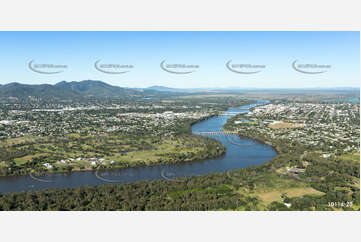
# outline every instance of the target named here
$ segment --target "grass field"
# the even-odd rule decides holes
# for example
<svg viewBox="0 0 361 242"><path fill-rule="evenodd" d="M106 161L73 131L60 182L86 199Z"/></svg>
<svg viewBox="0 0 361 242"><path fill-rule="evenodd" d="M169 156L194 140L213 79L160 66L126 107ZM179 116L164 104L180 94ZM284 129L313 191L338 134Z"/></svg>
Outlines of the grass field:
<svg viewBox="0 0 361 242"><path fill-rule="evenodd" d="M266 204L269 204L274 201L278 201L281 202L282 200L282 195L284 194L290 198L295 197L299 197L305 195L321 195L325 194L321 192L314 189L310 187L302 187L298 188L292 188L281 190L276 190L269 192L263 193L259 193L258 195L262 201Z"/></svg>
<svg viewBox="0 0 361 242"><path fill-rule="evenodd" d="M6 169L11 163L4 161L14 161L16 166L20 169L38 169L42 167L44 163L51 163L56 171L61 171L70 167L73 169L88 169L94 166L91 162L91 158L104 159L101 164L106 166L112 163L112 167L123 167L143 165L148 165L164 163L171 163L198 160L220 155L223 148L219 142L195 135L182 135L165 138L146 136L138 137L117 135L89 136L82 136L69 134L65 137L58 138L43 137L35 139L22 138L24 139L9 139L0 143L1 152L0 155L0 166ZM65 159L65 163L60 161Z"/></svg>
<svg viewBox="0 0 361 242"><path fill-rule="evenodd" d="M42 156L46 156L49 154L45 153L37 153L39 154L31 155L27 155L19 158L15 158L14 160L17 165L21 165L26 163L30 161L34 158L38 158Z"/></svg>
<svg viewBox="0 0 361 242"><path fill-rule="evenodd" d="M289 197L300 197L306 195L315 195L319 196L325 194L321 192L314 189L307 184L303 182L290 178L282 178L275 174L263 174L254 178L255 181L253 185L254 187L250 189L249 187L242 184L238 192L242 194L257 197L263 204L265 206L269 205L272 201L282 201L282 196L283 194Z"/></svg>
<svg viewBox="0 0 361 242"><path fill-rule="evenodd" d="M354 162L359 164L360 162L360 153L358 152L350 154L344 154L340 156L337 157L337 158L342 160L343 161L349 161Z"/></svg>

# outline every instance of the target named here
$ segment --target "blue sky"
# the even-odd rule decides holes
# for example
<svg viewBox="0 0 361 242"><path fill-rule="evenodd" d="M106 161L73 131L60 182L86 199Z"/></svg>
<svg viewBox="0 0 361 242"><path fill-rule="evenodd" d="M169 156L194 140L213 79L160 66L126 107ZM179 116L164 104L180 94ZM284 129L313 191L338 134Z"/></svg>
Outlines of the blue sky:
<svg viewBox="0 0 361 242"><path fill-rule="evenodd" d="M110 84L125 87L146 87L154 85L183 88L188 87L219 87L292 88L315 87L360 87L360 32L262 32L256 31L244 32L112 32L0 32L0 84L15 82L34 84L46 83L53 84L62 81L101 80ZM135 65L129 73L118 75L111 75L97 71L94 67L94 62L100 58L102 63L127 64ZM69 66L63 73L51 75L40 74L32 71L27 67L30 60L44 64L61 64ZM233 63L267 65L260 73L249 75L236 74L230 71L225 67L225 63L232 59ZM166 60L170 64L196 64L200 66L195 73L184 75L178 75L169 73L162 70L159 65L162 60ZM305 64L327 64L332 66L326 73L315 75L303 74L292 69L291 64L295 60Z"/></svg>

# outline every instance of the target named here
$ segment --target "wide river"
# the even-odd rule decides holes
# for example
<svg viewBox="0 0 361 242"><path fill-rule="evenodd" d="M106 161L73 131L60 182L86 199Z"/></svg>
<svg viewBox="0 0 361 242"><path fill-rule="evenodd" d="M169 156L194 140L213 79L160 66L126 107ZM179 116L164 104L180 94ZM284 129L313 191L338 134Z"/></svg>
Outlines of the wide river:
<svg viewBox="0 0 361 242"><path fill-rule="evenodd" d="M225 155L218 158L192 162L165 165L149 166L133 168L115 169L110 169L102 171L84 171L74 172L67 174L63 173L51 174L40 176L29 175L0 177L0 193L19 192L19 191L83 186L94 186L102 184L117 184L148 180L165 179L177 182L177 178L206 174L214 172L224 172L230 170L247 167L252 165L256 166L273 158L277 155L276 151L270 146L247 138L240 138L236 135L204 134L200 134L219 140L227 149ZM221 131L222 127L230 117L234 116L239 113L243 113L248 112L250 108L266 103L268 101L258 101L257 103L230 109L223 115L217 116L192 125L192 133Z"/></svg>

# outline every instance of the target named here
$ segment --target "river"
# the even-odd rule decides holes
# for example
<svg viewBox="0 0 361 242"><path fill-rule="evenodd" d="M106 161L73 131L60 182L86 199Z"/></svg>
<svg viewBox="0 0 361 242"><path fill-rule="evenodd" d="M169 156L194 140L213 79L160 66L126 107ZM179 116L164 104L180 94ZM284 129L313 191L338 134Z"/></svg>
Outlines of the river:
<svg viewBox="0 0 361 242"><path fill-rule="evenodd" d="M207 174L214 172L222 172L247 167L252 165L257 166L273 158L277 155L276 151L270 146L248 138L240 138L236 135L217 135L201 134L218 140L227 148L226 153L222 156L218 158L192 162L164 165L148 166L133 168L111 169L100 171L83 171L68 173L47 174L42 176L27 175L0 177L0 193L4 193L53 188L75 187L82 186L94 186L102 184L119 184L139 181L163 179L179 182L176 178ZM250 108L266 103L268 101L257 101L257 103L229 109L224 115L217 116L197 123L192 126L192 133L221 131L222 127L230 117L234 116L238 113L243 113L248 112Z"/></svg>

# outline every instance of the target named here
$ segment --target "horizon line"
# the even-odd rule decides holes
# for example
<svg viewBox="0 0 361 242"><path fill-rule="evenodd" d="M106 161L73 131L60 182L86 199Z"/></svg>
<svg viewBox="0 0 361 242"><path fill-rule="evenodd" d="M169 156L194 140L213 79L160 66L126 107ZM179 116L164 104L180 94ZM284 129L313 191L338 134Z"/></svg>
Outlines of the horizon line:
<svg viewBox="0 0 361 242"><path fill-rule="evenodd" d="M53 86L59 83L64 82L69 83L73 82L78 83L86 81L102 82L108 85L122 88L135 89L145 89L153 87L162 87L172 89L235 89L233 88L242 89L328 89L345 88L360 89L360 86L335 86L321 87L317 86L311 87L242 87L238 86L216 87L172 87L160 85L153 85L145 87L132 87L109 84L109 83L105 81L99 80L84 79L86 80L76 81L64 81L66 80L59 81L53 84L47 83L37 83L31 84L19 82L15 81L16 82L10 82L3 84L0 83L0 86L3 86L11 84L32 85L49 85Z"/></svg>

